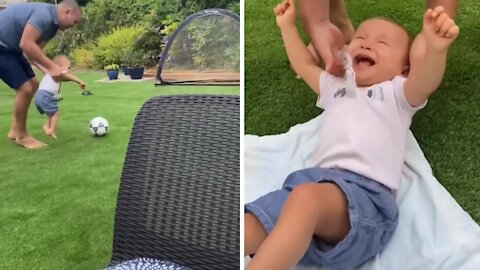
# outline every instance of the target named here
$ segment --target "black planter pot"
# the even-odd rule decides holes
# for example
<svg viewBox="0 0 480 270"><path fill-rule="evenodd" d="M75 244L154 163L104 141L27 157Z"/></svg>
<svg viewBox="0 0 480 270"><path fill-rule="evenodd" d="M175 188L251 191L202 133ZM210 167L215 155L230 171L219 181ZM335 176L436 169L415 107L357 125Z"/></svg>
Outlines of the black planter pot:
<svg viewBox="0 0 480 270"><path fill-rule="evenodd" d="M130 73L130 67L126 66L122 66L122 70L124 74L125 75L129 75Z"/></svg>
<svg viewBox="0 0 480 270"><path fill-rule="evenodd" d="M143 77L144 71L144 67L131 67L129 71L131 79L134 80L142 79Z"/></svg>

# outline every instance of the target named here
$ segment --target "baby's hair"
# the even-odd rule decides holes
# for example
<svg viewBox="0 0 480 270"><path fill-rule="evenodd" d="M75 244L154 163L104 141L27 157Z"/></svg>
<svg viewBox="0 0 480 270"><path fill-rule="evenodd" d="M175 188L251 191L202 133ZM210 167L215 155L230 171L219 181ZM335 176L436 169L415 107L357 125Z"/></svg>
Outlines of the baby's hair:
<svg viewBox="0 0 480 270"><path fill-rule="evenodd" d="M377 16L375 17L367 19L370 20L376 19L380 20L383 20L391 23L394 24L399 27L403 30L404 30L408 37L409 38L408 43L408 47L409 49L414 40L414 36L402 25L400 24L396 21L390 18L381 16Z"/></svg>
<svg viewBox="0 0 480 270"><path fill-rule="evenodd" d="M69 62L70 64L70 61L67 56L63 55L57 55L59 56L55 56L52 61L58 64L59 62L63 60Z"/></svg>

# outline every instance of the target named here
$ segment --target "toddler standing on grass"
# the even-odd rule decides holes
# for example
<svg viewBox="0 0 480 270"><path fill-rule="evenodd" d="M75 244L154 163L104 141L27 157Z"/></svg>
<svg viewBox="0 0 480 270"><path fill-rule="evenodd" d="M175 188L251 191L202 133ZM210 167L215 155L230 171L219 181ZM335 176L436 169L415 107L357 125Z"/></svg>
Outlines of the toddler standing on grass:
<svg viewBox="0 0 480 270"><path fill-rule="evenodd" d="M46 72L40 83L39 88L34 97L36 107L41 114L46 114L47 118L43 128L45 134L53 139L57 139L55 132L59 116L59 110L57 104L57 97L60 91L61 81L56 81ZM86 85L84 82L74 75L67 72L70 68L71 63L67 57L63 55L54 57L53 62L61 67L66 72L63 76L63 81L72 81L78 83L81 89L85 89Z"/></svg>

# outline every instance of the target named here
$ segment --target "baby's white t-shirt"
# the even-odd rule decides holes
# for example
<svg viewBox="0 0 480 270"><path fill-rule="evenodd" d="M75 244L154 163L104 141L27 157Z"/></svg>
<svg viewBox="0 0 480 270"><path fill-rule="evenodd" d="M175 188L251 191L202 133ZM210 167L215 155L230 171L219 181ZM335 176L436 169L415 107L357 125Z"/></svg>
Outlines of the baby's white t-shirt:
<svg viewBox="0 0 480 270"><path fill-rule="evenodd" d="M60 86L60 82L55 82L52 77L48 74L45 74L41 81L39 85L39 90L44 90L51 93L55 94L55 95L59 93Z"/></svg>
<svg viewBox="0 0 480 270"><path fill-rule="evenodd" d="M320 78L320 95L317 101L317 106L323 109L324 121L318 140L315 161L316 165L325 168L339 168L351 171L377 181L394 190L398 189L401 176L401 169L403 164L406 144L406 137L414 113L425 106L427 102L417 107L412 107L406 100L403 88L406 78L399 76L390 81L386 81L369 87L358 87L356 97L352 98L346 95L345 80L336 77L326 72L322 72Z"/></svg>

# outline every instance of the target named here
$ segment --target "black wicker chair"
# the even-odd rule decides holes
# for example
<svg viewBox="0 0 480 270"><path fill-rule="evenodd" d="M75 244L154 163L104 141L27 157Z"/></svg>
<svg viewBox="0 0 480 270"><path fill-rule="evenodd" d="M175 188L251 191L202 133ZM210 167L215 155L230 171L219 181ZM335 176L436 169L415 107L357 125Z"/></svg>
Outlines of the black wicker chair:
<svg viewBox="0 0 480 270"><path fill-rule="evenodd" d="M136 118L128 147L120 184L115 220L113 246L113 251L110 266L140 257L167 260L197 270L240 269L239 220L240 209L239 122L239 96L204 96L194 95L192 96L174 96L154 97L145 103Z"/></svg>

